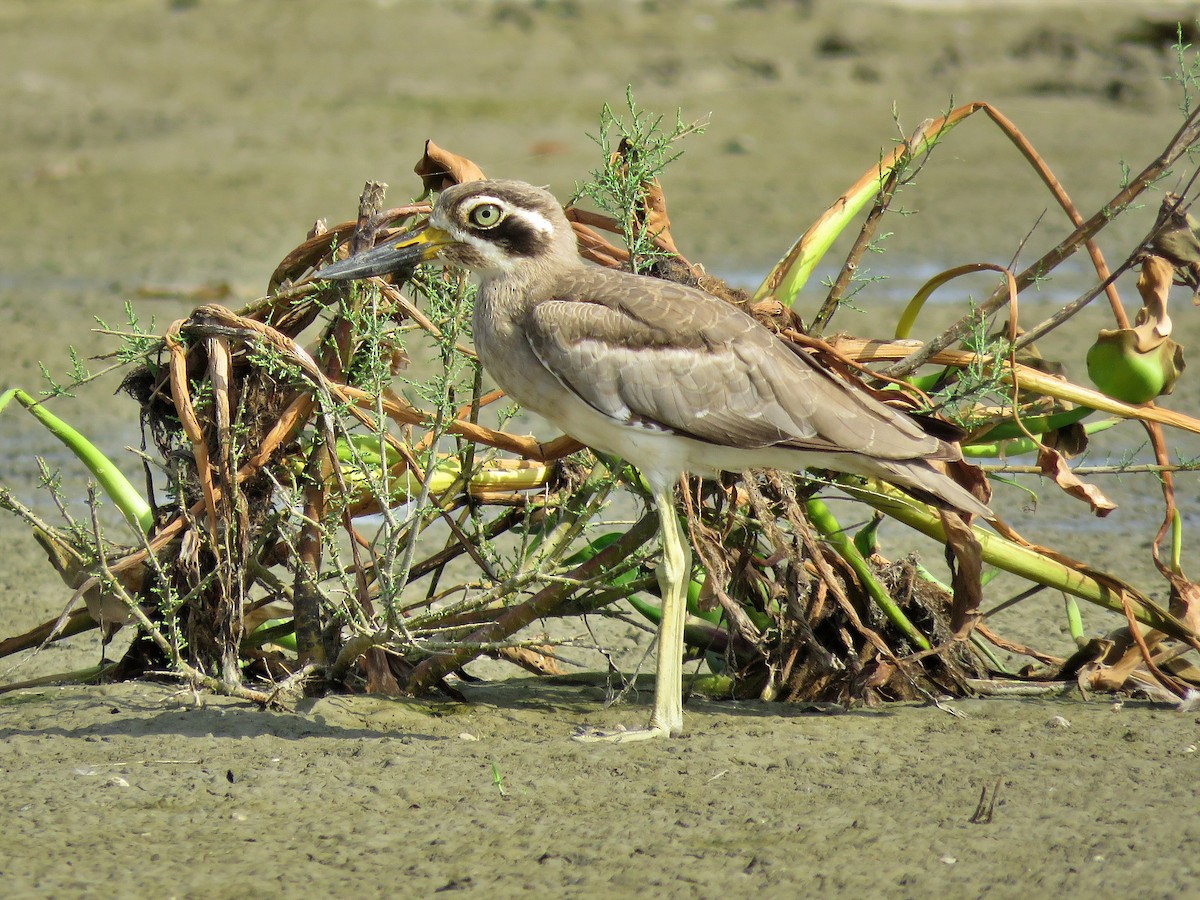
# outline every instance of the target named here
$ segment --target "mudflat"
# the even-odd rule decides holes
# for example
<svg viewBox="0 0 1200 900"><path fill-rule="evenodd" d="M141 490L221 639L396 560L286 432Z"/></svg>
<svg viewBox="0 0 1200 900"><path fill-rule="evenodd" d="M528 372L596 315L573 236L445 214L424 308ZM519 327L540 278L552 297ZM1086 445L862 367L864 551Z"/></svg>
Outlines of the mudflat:
<svg viewBox="0 0 1200 900"><path fill-rule="evenodd" d="M86 356L112 349L112 339L93 333L96 316L120 331L125 300L161 327L212 296L232 306L256 297L276 263L319 217L351 219L364 180L386 179L397 202L420 190L410 171L427 137L478 162L488 174L550 185L563 199L599 160L594 135L601 103L622 108L627 84L645 109L711 122L663 179L680 249L713 270L751 284L899 135L960 102L990 100L1027 134L1087 216L1118 191L1124 162L1136 170L1159 153L1181 121L1172 44L1175 21L1192 22L1192 5L1159 3L675 3L159 2L8 3L0 12L3 219L0 223L0 385L39 388L39 362L62 374L70 344ZM515 680L464 686L470 704L332 696L277 713L155 684L31 688L0 695L6 848L0 866L8 895L218 896L466 891L498 897L539 890L564 896L873 894L886 896L1179 895L1194 893L1199 715L1138 701L998 698L835 712L763 703L688 702L686 736L658 743L603 747L570 742L573 725L641 720L650 691L611 709L594 683ZM901 200L917 216L897 218L873 273L891 276L839 322L849 332L886 330L906 289L948 264L1012 259L1031 260L1070 228L1011 144L980 115L948 136ZM1104 521L1041 487L1042 501L1001 489L999 507L1028 536L1105 566L1163 600L1148 552L1159 510L1154 485L1127 479L1103 484L1121 508ZM60 612L69 596L22 525L0 518L2 633L17 633ZM45 512L34 456L62 470L69 497L85 483L66 453L30 419L11 409L0 423L0 478ZM138 476L136 412L109 377L55 406ZM1037 598L995 617L997 630L1057 653L1070 646L1058 598ZM98 639L82 635L3 668L8 683L81 667L99 659ZM1156 194L1101 238L1118 262L1153 222ZM1022 304L1030 319L1074 295L1087 274L1080 262ZM1049 338L1042 349L1080 372L1086 327ZM1116 456L1142 442L1135 429L1116 429L1094 451ZM1200 335L1199 316L1182 301L1175 325L1185 347ZM1165 405L1194 412L1200 397L1187 375ZM963 308L966 287L930 311L929 328ZM636 632L614 639L632 668L648 639ZM1104 634L1117 620L1085 609L1088 631ZM988 594L997 602L1020 588L999 580ZM900 529L884 537L895 553L909 546ZM1082 319L1101 328L1103 309Z"/></svg>

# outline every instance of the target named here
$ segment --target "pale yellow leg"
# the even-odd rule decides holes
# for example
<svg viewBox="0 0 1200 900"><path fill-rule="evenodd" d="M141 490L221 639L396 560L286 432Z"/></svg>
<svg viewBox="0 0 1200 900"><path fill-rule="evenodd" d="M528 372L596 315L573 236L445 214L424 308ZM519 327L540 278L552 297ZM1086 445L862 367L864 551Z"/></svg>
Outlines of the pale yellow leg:
<svg viewBox="0 0 1200 900"><path fill-rule="evenodd" d="M686 601L691 563L691 548L675 511L673 485L654 492L654 500L660 521L661 561L657 573L662 599L662 616L658 631L655 700L654 711L648 728L610 732L592 732L575 736L576 740L587 742L627 742L680 734L683 728L682 679L683 632L686 616Z"/></svg>
<svg viewBox="0 0 1200 900"><path fill-rule="evenodd" d="M683 726L682 695L682 658L684 647L683 631L686 617L686 601L691 563L691 550L675 509L673 489L655 493L655 500L660 519L662 558L657 573L662 599L662 617L659 628L657 658L655 706L650 728L670 735L681 733Z"/></svg>

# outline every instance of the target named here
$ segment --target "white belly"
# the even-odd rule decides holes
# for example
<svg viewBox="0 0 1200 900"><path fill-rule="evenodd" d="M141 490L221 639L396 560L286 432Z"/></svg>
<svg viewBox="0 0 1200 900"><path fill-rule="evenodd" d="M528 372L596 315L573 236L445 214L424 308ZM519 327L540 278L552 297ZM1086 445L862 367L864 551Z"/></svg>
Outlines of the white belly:
<svg viewBox="0 0 1200 900"><path fill-rule="evenodd" d="M553 410L539 409L535 411L573 437L592 448L618 456L633 465L651 482L666 485L673 484L683 472L709 478L724 472L740 473L753 468L773 468L793 472L809 466L847 471L854 463L848 454L826 454L783 449L766 449L744 450L716 445L668 432L635 425L620 424L599 413L572 395Z"/></svg>

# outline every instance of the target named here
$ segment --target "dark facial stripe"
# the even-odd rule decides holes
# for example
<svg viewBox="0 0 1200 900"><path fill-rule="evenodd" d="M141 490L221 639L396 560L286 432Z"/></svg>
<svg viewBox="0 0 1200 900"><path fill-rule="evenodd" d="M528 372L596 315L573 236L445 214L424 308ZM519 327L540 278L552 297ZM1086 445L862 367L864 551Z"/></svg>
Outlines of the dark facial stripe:
<svg viewBox="0 0 1200 900"><path fill-rule="evenodd" d="M510 215L496 227L487 231L475 231L479 237L493 241L503 249L508 255L527 258L536 256L548 249L549 243L549 236L537 230L521 219L519 212Z"/></svg>

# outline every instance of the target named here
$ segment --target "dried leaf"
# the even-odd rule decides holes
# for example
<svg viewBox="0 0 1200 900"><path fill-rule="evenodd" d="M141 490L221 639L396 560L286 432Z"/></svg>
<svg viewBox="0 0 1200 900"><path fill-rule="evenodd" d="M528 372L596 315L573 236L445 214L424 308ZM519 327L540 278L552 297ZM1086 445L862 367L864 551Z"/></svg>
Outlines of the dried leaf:
<svg viewBox="0 0 1200 900"><path fill-rule="evenodd" d="M1148 662L1148 654L1163 640L1162 632L1150 632L1141 643L1133 637L1125 627L1104 639L1091 642L1086 650L1092 650L1095 655L1091 661L1081 667L1078 673L1079 684L1086 690L1141 692L1160 702L1178 702L1179 694L1171 689L1171 677Z"/></svg>
<svg viewBox="0 0 1200 900"><path fill-rule="evenodd" d="M500 648L496 654L498 658L506 660L534 674L548 676L565 675L568 671L553 657L553 647L548 645L542 648L530 647L508 647Z"/></svg>
<svg viewBox="0 0 1200 900"><path fill-rule="evenodd" d="M1067 459L1077 456L1086 450L1089 442L1086 429L1082 422L1076 422L1046 432L1042 437L1043 444L1057 451Z"/></svg>
<svg viewBox="0 0 1200 900"><path fill-rule="evenodd" d="M452 185L486 179L485 174L475 163L468 159L438 147L432 140L426 140L424 154L414 168L414 172L421 178L425 192L439 192Z"/></svg>
<svg viewBox="0 0 1200 900"><path fill-rule="evenodd" d="M170 374L171 396L184 432L192 447L198 477L201 483L207 516L207 524L214 551L216 552L218 531L217 502L211 469L207 442L193 404L187 374L187 350L180 337L180 330L187 320L176 320L165 334L165 342L170 355Z"/></svg>
<svg viewBox="0 0 1200 900"><path fill-rule="evenodd" d="M628 252L614 245L593 229L577 221L572 221L572 227L575 233L580 255L590 261L607 268L626 268L629 257ZM572 210L568 210L568 218L570 218Z"/></svg>
<svg viewBox="0 0 1200 900"><path fill-rule="evenodd" d="M958 512L953 510L940 510L940 516L946 538L946 555L951 567L951 585L953 592L953 603L951 611L951 624L956 639L964 639L969 636L980 616L979 610L982 603L982 548L975 533Z"/></svg>
<svg viewBox="0 0 1200 900"><path fill-rule="evenodd" d="M1083 482L1068 466L1063 456L1052 448L1043 446L1038 453L1038 465L1044 475L1053 479L1059 487L1069 494L1088 503L1096 515L1103 517L1116 508L1116 504L1106 498L1097 486Z"/></svg>
<svg viewBox="0 0 1200 900"><path fill-rule="evenodd" d="M1131 641L1118 643L1106 641L1101 644L1106 645L1103 657L1081 668L1080 673L1080 681L1088 689L1107 692L1119 691L1123 689L1132 674L1143 662L1139 648Z"/></svg>
<svg viewBox="0 0 1200 900"><path fill-rule="evenodd" d="M1167 571L1167 577L1170 583L1170 596L1169 611L1175 616L1181 620L1196 634L1200 634L1200 585L1188 579L1180 573Z"/></svg>
<svg viewBox="0 0 1200 900"><path fill-rule="evenodd" d="M229 339L225 337L209 337L205 342L208 358L208 374L212 390L213 406L216 422L222 491L227 494L232 489L233 461L231 395L233 388L233 366Z"/></svg>
<svg viewBox="0 0 1200 900"><path fill-rule="evenodd" d="M1171 335L1172 323L1167 311L1169 290L1173 282L1174 266L1161 256L1150 255L1144 259L1137 286L1144 305L1137 315L1135 323L1139 338L1139 351L1148 352Z"/></svg>
<svg viewBox="0 0 1200 900"><path fill-rule="evenodd" d="M73 590L77 590L87 582L93 582L82 594L90 616L108 634L120 627L133 621L135 617L122 598L98 584L90 577L87 564L82 555L57 531L33 527L32 534L46 552L50 563L56 570L66 585ZM132 597L141 594L146 569L143 565L117 575L125 589Z"/></svg>
<svg viewBox="0 0 1200 900"><path fill-rule="evenodd" d="M641 184L645 192L643 209L638 218L645 232L653 238L658 246L674 255L680 255L671 235L669 216L667 212L665 196L656 178ZM623 166L623 161L630 149L627 141L623 138L617 150L613 155L613 163L618 166Z"/></svg>
<svg viewBox="0 0 1200 900"><path fill-rule="evenodd" d="M700 589L697 602L697 608L702 612L711 612L720 608L720 601L717 590L715 580L711 578L705 578L700 584Z"/></svg>
<svg viewBox="0 0 1200 900"><path fill-rule="evenodd" d="M365 652L361 658L366 677L366 693L371 694L381 694L387 696L400 696L401 690L398 682L390 668L387 656L382 647L372 647Z"/></svg>
<svg viewBox="0 0 1200 900"><path fill-rule="evenodd" d="M655 238L657 243L672 254L678 255L678 250L672 238L670 220L667 212L665 196L660 184L656 179L646 184L644 224L646 231Z"/></svg>
<svg viewBox="0 0 1200 900"><path fill-rule="evenodd" d="M621 234L621 228L616 219L608 215L594 211L580 208L573 205L568 205L563 209L565 217L572 223L601 229L614 234Z"/></svg>
<svg viewBox="0 0 1200 900"><path fill-rule="evenodd" d="M985 473L978 467L964 460L945 461L942 465L947 475L986 505L992 498L991 483Z"/></svg>
<svg viewBox="0 0 1200 900"><path fill-rule="evenodd" d="M1180 196L1168 192L1164 197L1159 213L1156 229L1151 245L1154 252L1170 260L1178 269L1174 274L1181 282L1194 288L1200 286L1200 224L1180 207ZM1200 293L1193 298L1193 302L1200 302Z"/></svg>

